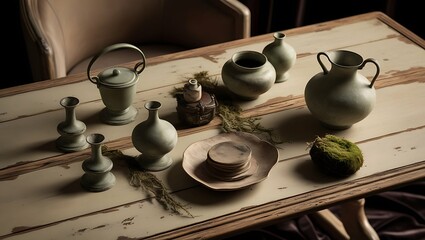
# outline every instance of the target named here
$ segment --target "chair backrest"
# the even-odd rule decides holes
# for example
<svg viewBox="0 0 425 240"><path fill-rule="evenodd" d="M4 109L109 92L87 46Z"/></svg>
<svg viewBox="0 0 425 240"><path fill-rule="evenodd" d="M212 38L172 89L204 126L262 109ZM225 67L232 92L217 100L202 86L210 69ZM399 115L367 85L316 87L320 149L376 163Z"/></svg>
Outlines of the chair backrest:
<svg viewBox="0 0 425 240"><path fill-rule="evenodd" d="M250 37L250 10L237 0L101 0L20 0L21 14L24 34L33 75L34 81L59 78L83 70L87 60L107 46L115 43L124 42L139 46L145 53L147 57L183 50L190 49L242 38ZM131 61L135 59L125 59L126 53L120 61ZM105 64L111 64L107 60ZM149 48L155 49L150 52Z"/></svg>

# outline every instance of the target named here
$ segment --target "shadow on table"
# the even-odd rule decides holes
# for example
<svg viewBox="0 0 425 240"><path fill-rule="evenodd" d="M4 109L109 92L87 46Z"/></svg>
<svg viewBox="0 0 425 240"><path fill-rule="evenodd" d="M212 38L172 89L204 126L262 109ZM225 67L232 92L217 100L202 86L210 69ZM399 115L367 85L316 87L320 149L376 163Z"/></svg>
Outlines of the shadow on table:
<svg viewBox="0 0 425 240"><path fill-rule="evenodd" d="M293 115L286 116L279 121L278 125L274 127L277 134L286 142L310 142L314 140L318 136L323 136L326 134L335 134L340 131L335 130L327 129L304 108L297 110Z"/></svg>
<svg viewBox="0 0 425 240"><path fill-rule="evenodd" d="M81 179L82 178L77 178L73 180L68 182L69 183L65 184L58 189L58 191L60 194L61 195L73 195L81 193L84 193L89 192L82 188L82 187L80 183Z"/></svg>

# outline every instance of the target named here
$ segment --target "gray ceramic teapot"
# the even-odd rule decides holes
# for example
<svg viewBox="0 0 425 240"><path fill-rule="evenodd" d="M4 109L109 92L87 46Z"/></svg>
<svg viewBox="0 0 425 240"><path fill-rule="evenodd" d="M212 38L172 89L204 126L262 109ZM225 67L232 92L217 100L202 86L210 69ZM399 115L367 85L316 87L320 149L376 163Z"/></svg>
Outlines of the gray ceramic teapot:
<svg viewBox="0 0 425 240"><path fill-rule="evenodd" d="M92 83L96 84L100 92L102 100L106 107L101 111L101 120L107 124L116 125L123 125L133 121L137 114L137 109L132 106L133 99L136 93L136 84L139 79L139 74L145 69L146 63L146 59L144 53L137 47L133 45L125 43L119 43L108 46L99 53L93 57L88 66L87 73L88 78ZM92 66L98 58L109 52L124 48L130 48L140 53L142 60L135 65L134 69L130 69L125 67L111 67L101 72L96 76L91 76L90 71Z"/></svg>

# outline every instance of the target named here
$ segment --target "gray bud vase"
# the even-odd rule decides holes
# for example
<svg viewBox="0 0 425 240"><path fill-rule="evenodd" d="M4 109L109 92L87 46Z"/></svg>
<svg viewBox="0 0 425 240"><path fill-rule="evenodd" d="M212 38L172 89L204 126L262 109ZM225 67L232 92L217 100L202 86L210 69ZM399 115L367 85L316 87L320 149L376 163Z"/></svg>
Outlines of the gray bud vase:
<svg viewBox="0 0 425 240"><path fill-rule="evenodd" d="M142 154L137 157L137 162L141 168L152 171L159 171L168 168L173 162L171 157L167 155L175 146L177 143L178 138L177 131L172 124L167 121L160 118L158 112L161 107L161 103L157 101L150 101L145 104L145 108L148 110L148 118L144 121L138 124L132 131L132 142L135 148Z"/></svg>
<svg viewBox="0 0 425 240"><path fill-rule="evenodd" d="M262 52L267 57L269 62L272 64L276 71L276 78L275 82L277 83L287 81L289 78L289 71L294 65L296 61L296 52L293 47L286 42L284 40L286 36L285 34L280 32L276 32L273 36L274 36L274 41L265 46Z"/></svg>

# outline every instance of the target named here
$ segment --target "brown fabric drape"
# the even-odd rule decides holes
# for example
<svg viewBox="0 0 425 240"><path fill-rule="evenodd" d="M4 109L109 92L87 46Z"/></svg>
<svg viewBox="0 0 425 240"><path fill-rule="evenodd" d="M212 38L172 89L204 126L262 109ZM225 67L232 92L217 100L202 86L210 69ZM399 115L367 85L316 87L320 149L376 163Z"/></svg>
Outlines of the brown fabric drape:
<svg viewBox="0 0 425 240"><path fill-rule="evenodd" d="M381 240L425 240L425 181L419 181L403 187L371 196L366 198L365 210L368 220L379 236ZM256 239L263 240L333 240L325 230L320 228L309 215L304 216L285 221L260 229L255 230L225 239L228 240ZM329 209L338 216L338 205Z"/></svg>

